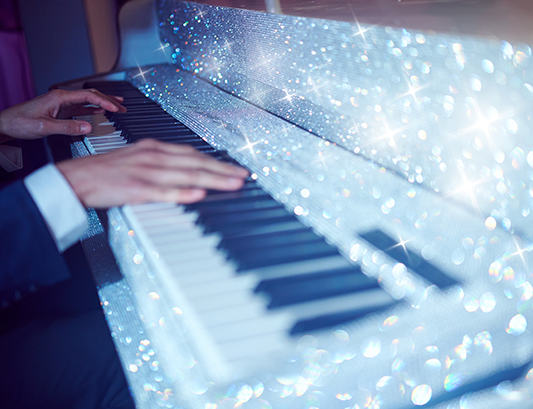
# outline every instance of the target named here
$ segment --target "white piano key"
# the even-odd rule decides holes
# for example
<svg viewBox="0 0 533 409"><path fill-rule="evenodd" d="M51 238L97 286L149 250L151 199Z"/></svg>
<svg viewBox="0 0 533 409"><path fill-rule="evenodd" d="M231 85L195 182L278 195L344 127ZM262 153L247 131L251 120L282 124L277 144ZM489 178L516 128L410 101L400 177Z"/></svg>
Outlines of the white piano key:
<svg viewBox="0 0 533 409"><path fill-rule="evenodd" d="M268 334L262 334L258 336L238 340L234 340L220 344L219 347L222 352L225 359L229 362L234 361L239 361L248 358L261 356L265 357L270 352L281 350L287 343L286 333L285 329L277 332Z"/></svg>
<svg viewBox="0 0 533 409"><path fill-rule="evenodd" d="M228 278L234 278L235 274L234 269L228 265L223 266L219 266L215 269L209 269L202 271L192 268L188 270L182 266L180 266L180 272L177 274L180 274L179 280L180 284L184 286L193 285L202 285L206 282L217 279Z"/></svg>
<svg viewBox="0 0 533 409"><path fill-rule="evenodd" d="M241 291L245 293L251 293L257 285L258 281L254 276L233 276L231 277L222 277L222 279L209 281L198 285L183 285L183 287L187 289L187 295L192 298L207 296L212 296L222 294L226 294L233 291Z"/></svg>
<svg viewBox="0 0 533 409"><path fill-rule="evenodd" d="M238 291L232 291L224 294L220 294L213 296L205 297L207 296L198 297L194 299L194 302L197 306L197 312L209 311L220 308L236 307L236 306L249 304L254 302L254 298L253 294L245 293Z"/></svg>
<svg viewBox="0 0 533 409"><path fill-rule="evenodd" d="M285 314L278 314L276 315L272 315L254 318L244 321L240 321L212 327L208 327L209 331L213 336L217 342L221 343L225 342L274 333L278 333L280 331L289 331L293 317Z"/></svg>
<svg viewBox="0 0 533 409"><path fill-rule="evenodd" d="M202 259L198 260L196 259L182 260L179 254L178 256L171 256L165 257L165 262L170 265L177 265L175 273L184 275L193 272L199 273L211 269L219 268L226 261L221 257L219 256L208 259Z"/></svg>
<svg viewBox="0 0 533 409"><path fill-rule="evenodd" d="M204 323L208 327L219 325L223 325L227 323L238 321L245 321L256 317L264 312L264 307L258 303L247 306L247 308L242 308L242 306L225 308L226 309L218 309L206 312L201 315Z"/></svg>
<svg viewBox="0 0 533 409"><path fill-rule="evenodd" d="M205 247L214 248L220 241L220 237L214 235L210 236L198 236L194 237L191 233L188 238L176 239L174 235L168 234L170 235L153 235L153 243L157 246L160 253L161 254L168 252L174 252L193 251L197 248L200 247L207 248Z"/></svg>
<svg viewBox="0 0 533 409"><path fill-rule="evenodd" d="M336 255L313 260L308 260L296 262L250 270L245 273L258 275L265 279L271 279L292 276L314 273L325 269L350 268L350 267L356 269L357 267L340 255Z"/></svg>

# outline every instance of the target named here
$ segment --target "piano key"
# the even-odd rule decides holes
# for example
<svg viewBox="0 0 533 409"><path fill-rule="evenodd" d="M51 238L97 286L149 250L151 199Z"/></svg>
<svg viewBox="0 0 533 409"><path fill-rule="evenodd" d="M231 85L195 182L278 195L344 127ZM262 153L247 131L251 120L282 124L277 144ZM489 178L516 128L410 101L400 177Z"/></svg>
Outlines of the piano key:
<svg viewBox="0 0 533 409"><path fill-rule="evenodd" d="M317 235L309 228L303 227L299 229L286 232L274 233L266 235L260 236L229 238L223 238L218 246L221 249L231 250L235 252L246 251L251 248L257 247L268 248L272 246L277 246L297 242L309 242L317 240Z"/></svg>
<svg viewBox="0 0 533 409"><path fill-rule="evenodd" d="M172 284L185 298L202 322L202 326L212 338L208 343L223 351L227 360L239 361L249 354L254 357L258 352L279 348L290 333L298 332L302 328L325 326L389 307L397 302L380 287L375 279L367 277L339 254L337 249L315 233L277 202L253 180L249 178L241 190L229 192L209 191L204 201L186 206L145 205L126 212L137 234L147 239L158 254L157 258L167 266ZM198 150L212 152L213 156L234 162L226 153L217 151L187 128L161 109L135 100L124 105L131 108L124 114L111 114L99 119L99 123L107 124L85 139L99 152L111 151L113 147L147 137L174 142L195 145ZM110 122L119 129L120 135L111 131ZM253 349L245 339L257 342ZM269 307L283 313L267 312Z"/></svg>
<svg viewBox="0 0 533 409"><path fill-rule="evenodd" d="M275 251L263 251L260 249L254 252L249 251L245 254L240 254L234 258L238 266L237 271L244 271L252 269L304 260L308 260L325 256L338 254L338 250L324 241L320 241L313 243L304 243L292 245L288 245L276 247ZM232 256L231 251L229 256ZM268 249L273 250L273 248Z"/></svg>
<svg viewBox="0 0 533 409"><path fill-rule="evenodd" d="M379 287L377 281L363 274L359 268L350 268L348 269L334 270L330 270L316 274L302 275L265 280L260 282L254 291L268 296L270 300L268 304L268 308L276 308L297 303L331 297L343 294L359 292L366 289Z"/></svg>
<svg viewBox="0 0 533 409"><path fill-rule="evenodd" d="M440 288L446 288L459 283L458 281L449 276L435 266L419 256L412 251L383 232L379 230L374 230L359 236L401 263Z"/></svg>
<svg viewBox="0 0 533 409"><path fill-rule="evenodd" d="M200 211L200 214L197 220L199 224L201 224L205 227L217 224L231 224L237 222L241 224L242 223L252 222L259 219L283 217L289 215L284 206L275 207L266 209L254 209L246 211L218 213L204 213Z"/></svg>
<svg viewBox="0 0 533 409"><path fill-rule="evenodd" d="M362 318L367 315L389 309L399 302L394 300L386 291L380 288L380 289L371 290L364 293L358 293L357 298L357 305L354 309L349 309L346 303L347 310L341 311L310 318L303 319L297 322L291 330L290 333L294 335L315 331L321 329L333 327L337 325Z"/></svg>

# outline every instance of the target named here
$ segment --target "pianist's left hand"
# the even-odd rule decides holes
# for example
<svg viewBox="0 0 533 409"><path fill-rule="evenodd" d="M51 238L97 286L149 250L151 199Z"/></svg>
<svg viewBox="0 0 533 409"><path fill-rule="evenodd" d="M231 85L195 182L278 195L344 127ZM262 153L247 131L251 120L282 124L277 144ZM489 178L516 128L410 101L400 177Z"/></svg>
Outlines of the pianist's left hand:
<svg viewBox="0 0 533 409"><path fill-rule="evenodd" d="M10 138L21 139L38 139L52 134L77 135L83 135L91 132L91 125L85 121L66 119L78 115L85 115L102 113L106 110L113 112L126 112L126 108L121 105L123 97L107 96L94 89L86 89L77 91L53 90L30 101L16 105L0 112L0 140L5 140Z"/></svg>
<svg viewBox="0 0 533 409"><path fill-rule="evenodd" d="M85 157L80 159L63 161L57 164L57 168L62 172L83 205L87 207L104 208L126 204L157 202L192 203L202 199L206 194L206 189L227 190L240 189L249 173L245 169L219 161L197 151L193 147L166 143L145 139L131 146L119 149L109 153Z"/></svg>

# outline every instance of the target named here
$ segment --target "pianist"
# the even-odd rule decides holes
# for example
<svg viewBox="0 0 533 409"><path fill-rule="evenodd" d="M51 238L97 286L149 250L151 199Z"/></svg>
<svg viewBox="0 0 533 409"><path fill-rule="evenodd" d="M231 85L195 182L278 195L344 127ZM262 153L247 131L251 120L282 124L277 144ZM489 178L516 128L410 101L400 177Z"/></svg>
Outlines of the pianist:
<svg viewBox="0 0 533 409"><path fill-rule="evenodd" d="M68 250L85 231L87 224L84 207L104 208L129 203L160 201L189 203L203 199L206 189L234 190L240 188L247 174L245 170L212 159L186 147L146 140L132 146L107 154L50 164L0 190L0 220L2 243L0 248L0 350L4 352L0 375L3 390L0 396L0 407L19 408L51 407L58 408L130 408L133 404L86 266L75 266ZM0 143L14 139L38 139L50 134L81 135L88 133L91 127L87 122L68 119L72 116L104 111L124 112L120 97L106 96L95 90L53 91L35 99L0 112ZM1 155L4 164L17 158Z"/></svg>

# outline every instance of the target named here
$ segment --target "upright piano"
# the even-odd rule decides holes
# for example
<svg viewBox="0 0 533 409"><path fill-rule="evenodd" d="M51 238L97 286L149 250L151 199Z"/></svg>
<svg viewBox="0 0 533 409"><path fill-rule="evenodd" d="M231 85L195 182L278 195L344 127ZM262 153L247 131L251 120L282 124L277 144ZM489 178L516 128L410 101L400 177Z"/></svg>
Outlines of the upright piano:
<svg viewBox="0 0 533 409"><path fill-rule="evenodd" d="M147 137L191 145L222 160L238 162L252 173L239 192L210 192L205 200L193 205L150 204L111 209L103 216L89 209L90 227L82 242L95 276L110 329L138 406L202 409L243 408L497 408L533 408L533 254L533 139L533 72L530 46L498 39L359 23L283 15L170 0L151 2L158 34L153 51L169 61L131 68L82 84L125 97L128 114L92 117L93 134L72 141L73 155L102 154Z"/></svg>

